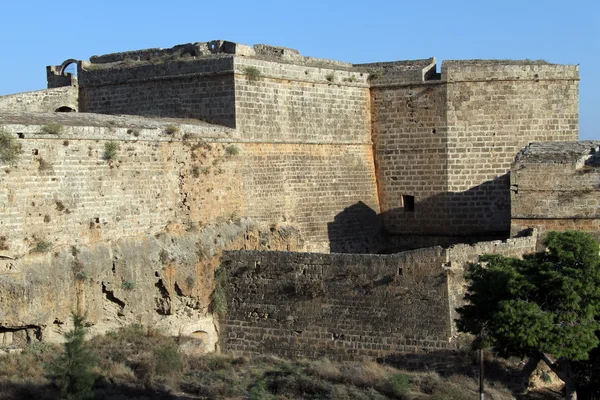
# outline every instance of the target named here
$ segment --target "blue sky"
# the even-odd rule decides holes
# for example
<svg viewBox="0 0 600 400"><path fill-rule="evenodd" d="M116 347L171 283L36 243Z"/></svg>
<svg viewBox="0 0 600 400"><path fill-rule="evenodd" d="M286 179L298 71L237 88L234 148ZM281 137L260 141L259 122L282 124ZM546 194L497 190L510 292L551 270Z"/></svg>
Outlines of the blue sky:
<svg viewBox="0 0 600 400"><path fill-rule="evenodd" d="M600 0L558 1L554 0L446 1L322 1L307 0L290 2L253 0L220 2L196 0L192 1L115 0L58 2L26 1L3 1L0 7L0 50L3 61L0 65L0 95L45 88L45 65L59 64L67 58L88 59L91 55L152 47L169 47L182 43L223 39L249 44L264 43L295 48L305 55L358 63L421 58L436 56L439 62L446 59L494 58L501 59L542 59L556 63L580 64L580 139L600 139L600 74L597 70L600 59Z"/></svg>

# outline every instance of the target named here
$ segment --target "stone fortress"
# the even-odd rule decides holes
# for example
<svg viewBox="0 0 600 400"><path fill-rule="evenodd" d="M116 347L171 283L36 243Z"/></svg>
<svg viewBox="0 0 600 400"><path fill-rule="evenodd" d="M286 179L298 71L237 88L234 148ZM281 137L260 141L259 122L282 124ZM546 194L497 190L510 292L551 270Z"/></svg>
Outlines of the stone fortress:
<svg viewBox="0 0 600 400"><path fill-rule="evenodd" d="M175 335L190 336L206 351L222 350L240 354L268 352L290 357L381 358L456 349L455 307L462 303L464 266L485 252L517 256L539 249L546 230L577 229L599 233L599 142L578 142L578 67L534 61L484 60L444 61L438 74L435 59L357 64L306 57L290 48L214 41L90 57L90 61L66 60L62 65L47 67L48 89L0 97L0 132L21 145L18 161L0 164L0 340L5 346L33 340L57 340L68 325L71 311L85 312L94 333L133 323L151 325ZM77 77L65 71L70 64L77 64Z"/></svg>

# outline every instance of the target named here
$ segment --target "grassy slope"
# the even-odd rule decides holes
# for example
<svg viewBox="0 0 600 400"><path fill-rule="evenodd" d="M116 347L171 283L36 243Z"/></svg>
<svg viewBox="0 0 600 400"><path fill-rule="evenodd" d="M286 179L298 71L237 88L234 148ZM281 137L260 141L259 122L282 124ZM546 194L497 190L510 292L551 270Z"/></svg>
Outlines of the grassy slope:
<svg viewBox="0 0 600 400"><path fill-rule="evenodd" d="M89 344L100 360L97 370L96 397L104 399L365 399L412 399L453 400L478 398L476 378L459 375L443 377L433 372L405 372L382 364L350 362L335 363L325 359L314 361L293 361L267 356L262 356L251 359L218 355L190 356L180 355L176 338L165 337L139 327L130 327L122 330L92 339ZM51 364L62 347L45 344L27 346L22 353L0 357L0 399L60 399L59 393L53 385L45 365ZM497 382L487 383L486 399L495 400L513 399L510 391Z"/></svg>

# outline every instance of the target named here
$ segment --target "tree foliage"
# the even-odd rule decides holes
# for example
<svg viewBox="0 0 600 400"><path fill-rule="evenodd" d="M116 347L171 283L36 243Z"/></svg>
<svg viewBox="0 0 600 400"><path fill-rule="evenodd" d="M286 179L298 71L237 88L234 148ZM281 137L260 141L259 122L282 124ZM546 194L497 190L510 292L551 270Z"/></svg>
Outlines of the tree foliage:
<svg viewBox="0 0 600 400"><path fill-rule="evenodd" d="M79 400L90 399L94 397L93 388L96 378L93 369L97 364L97 358L90 349L86 346L85 341L86 328L84 323L86 319L82 316L74 314L72 316L74 325L73 329L65 334L64 351L50 367L50 371L54 382L61 391L63 398L70 400Z"/></svg>
<svg viewBox="0 0 600 400"><path fill-rule="evenodd" d="M576 231L562 232L550 232L546 239L547 250L519 259L493 255L482 256L479 263L471 265L466 275L469 284L466 296L467 304L457 310L460 317L457 323L459 330L477 335L498 351L501 356L538 356L553 365L552 358L558 359L554 367L565 367L573 361L587 360L591 351L598 346L599 340L596 334L600 327L600 246L590 235ZM560 372L565 370L559 368L554 372Z"/></svg>

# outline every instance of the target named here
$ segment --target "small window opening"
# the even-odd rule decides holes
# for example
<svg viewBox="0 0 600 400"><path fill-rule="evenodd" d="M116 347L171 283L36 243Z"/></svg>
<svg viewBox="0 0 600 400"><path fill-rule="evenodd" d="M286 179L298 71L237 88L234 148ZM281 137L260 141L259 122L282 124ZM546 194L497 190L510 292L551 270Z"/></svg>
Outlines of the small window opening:
<svg viewBox="0 0 600 400"><path fill-rule="evenodd" d="M414 208L415 204L414 200L414 196L406 195L402 195L402 204L405 212L414 212Z"/></svg>
<svg viewBox="0 0 600 400"><path fill-rule="evenodd" d="M19 139L23 139L25 138L25 134L23 133L17 133Z"/></svg>
<svg viewBox="0 0 600 400"><path fill-rule="evenodd" d="M38 155L39 153L38 149L32 149L32 155Z"/></svg>

